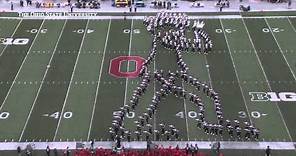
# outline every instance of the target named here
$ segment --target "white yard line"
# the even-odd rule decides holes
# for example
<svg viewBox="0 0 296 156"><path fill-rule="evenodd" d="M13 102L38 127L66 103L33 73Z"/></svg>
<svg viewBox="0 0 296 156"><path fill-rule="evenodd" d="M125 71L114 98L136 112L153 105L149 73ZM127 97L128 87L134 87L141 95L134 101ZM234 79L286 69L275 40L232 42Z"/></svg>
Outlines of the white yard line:
<svg viewBox="0 0 296 156"><path fill-rule="evenodd" d="M224 29L223 23L222 22L220 18L219 20L221 24L225 40L226 41L229 52L231 59L232 64L234 68L236 77L237 78L240 90L240 91L242 95L245 107L248 114L249 119L251 124L253 125L253 124L250 113L249 112L249 111L246 100L243 90L241 86L240 80L236 69L236 65L235 65L231 50L229 44L229 43L226 36Z"/></svg>
<svg viewBox="0 0 296 156"><path fill-rule="evenodd" d="M153 97L155 95L156 89L156 82L153 75L154 73L155 70L156 72L156 61L155 63L156 57L154 57L154 59L153 63L154 61L153 66L153 72L151 72L152 76L151 75L153 82L153 86L154 90ZM153 115L153 124L154 130L157 130L156 123L156 115L157 111L155 111ZM154 140L156 140L156 136L154 132L153 131Z"/></svg>
<svg viewBox="0 0 296 156"><path fill-rule="evenodd" d="M63 117L64 111L68 98L70 90L74 75L75 75L77 65L81 52L82 47L85 39L86 33L87 35L87 30L89 22L89 21L88 19L85 27L83 36L81 41L80 46L78 53L78 55L75 62L73 71L72 72L70 82L68 86L66 96L64 100L63 106L60 114L58 122L55 133L53 139L55 142L56 138L60 124Z"/></svg>
<svg viewBox="0 0 296 156"><path fill-rule="evenodd" d="M212 81L210 73L209 63L208 62L207 57L208 56L204 55L206 66L208 75L210 88L214 89L213 88ZM213 104L214 106L214 103Z"/></svg>
<svg viewBox="0 0 296 156"><path fill-rule="evenodd" d="M13 87L23 66L27 58L27 57L31 50L35 42L37 37L38 37L40 30L41 29L43 25L45 20L43 20L38 30L38 32L35 36L33 41L32 42L24 59L23 60L21 65L20 68L19 68L17 73L8 91L2 104L0 108L0 113L5 104L7 99L10 94L11 90ZM6 45L5 49L7 47Z"/></svg>
<svg viewBox="0 0 296 156"><path fill-rule="evenodd" d="M11 36L12 37L13 37L20 25L22 21L22 18L18 23L14 30L14 31ZM4 52L8 45L6 45L1 52L0 57L2 56Z"/></svg>
<svg viewBox="0 0 296 156"><path fill-rule="evenodd" d="M295 33L296 31L296 30L289 17L287 17L289 23L294 31Z"/></svg>
<svg viewBox="0 0 296 156"><path fill-rule="evenodd" d="M103 56L102 61L100 66L100 70L99 77L97 85L95 97L93 105L92 114L90 122L90 124L88 132L87 140L89 141L90 137L91 127L92 129L94 115L96 107L98 93L100 85L102 72L103 68L104 61L107 45L109 37L110 28L111 24L111 17L109 20L108 28L107 32L106 37L104 48Z"/></svg>
<svg viewBox="0 0 296 156"><path fill-rule="evenodd" d="M187 111L185 97L183 100L184 111L185 117L186 128L187 134L187 141L189 141L190 140L189 133L188 116ZM182 79L181 82L182 88L184 88L184 85Z"/></svg>
<svg viewBox="0 0 296 156"><path fill-rule="evenodd" d="M131 52L132 45L132 41L133 27L133 20L132 18L130 32L129 46L129 50L127 51L129 51L128 56L130 56ZM128 91L127 87L128 87L129 78L126 78L125 93L124 98L124 102L123 106L126 105L127 95L127 91ZM129 62L128 60L127 67L127 72L129 72Z"/></svg>
<svg viewBox="0 0 296 156"><path fill-rule="evenodd" d="M277 39L274 34L273 31L270 31L273 37L276 42L277 45L280 50L280 51L283 56L285 61L289 68L294 78L295 81L296 79L296 77L292 69L291 68L291 67L288 61L287 60L285 55L284 54L282 49L277 40ZM272 30L267 20L265 19L264 19L270 30Z"/></svg>
<svg viewBox="0 0 296 156"><path fill-rule="evenodd" d="M41 89L43 85L43 83L41 83L39 87L36 95L30 110L29 114L27 118L24 126L21 133L19 140L19 142L21 141L25 130L27 126L28 122L30 118L35 105ZM56 43L55 47L53 51L53 53L49 61L48 65L50 65L53 57L56 51L57 47L58 44L61 37L66 24L67 20L65 20L64 24L60 33L60 35ZM44 82L44 80L47 74L49 68L46 68L46 70L41 82Z"/></svg>
<svg viewBox="0 0 296 156"><path fill-rule="evenodd" d="M132 18L130 32L129 48L129 52L128 56L130 56L131 52L132 41L133 29L133 20ZM128 87L129 78L126 78L125 92L124 99L124 105L126 105L127 93L127 89L128 91L127 87ZM127 67L127 73L129 70L129 62L128 60Z"/></svg>
<svg viewBox="0 0 296 156"><path fill-rule="evenodd" d="M207 68L207 70L209 81L210 87L213 88L212 81L210 73L209 66L208 61L206 55L204 55L206 65L208 65L206 68Z"/></svg>
<svg viewBox="0 0 296 156"><path fill-rule="evenodd" d="M268 86L269 90L272 91L269 81L264 70L261 62L257 53L257 51L255 47L252 39L251 38L250 34L243 18L242 21L247 32L247 34L254 50L255 52L256 57L264 76ZM276 101L276 105L280 115L285 127L290 139L291 142L292 140L292 138L288 128L284 119L281 111L279 107L277 102Z"/></svg>

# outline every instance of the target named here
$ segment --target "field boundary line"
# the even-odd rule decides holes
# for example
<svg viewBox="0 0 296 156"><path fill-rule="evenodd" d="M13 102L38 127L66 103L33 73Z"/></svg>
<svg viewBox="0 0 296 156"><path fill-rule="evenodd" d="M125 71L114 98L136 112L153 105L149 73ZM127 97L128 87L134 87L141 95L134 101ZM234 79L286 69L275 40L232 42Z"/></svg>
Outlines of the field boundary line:
<svg viewBox="0 0 296 156"><path fill-rule="evenodd" d="M26 145L31 145L34 150L45 150L48 145L51 149L55 148L58 150L65 150L67 146L71 150L81 149L82 147L90 149L92 144L89 142L0 142L0 151L5 151L7 150L12 151L10 150L16 151L18 145L22 149L26 149ZM241 149L256 150L265 150L268 145L273 150L295 150L295 146L296 142L257 142L249 141L245 142L237 141L220 141L221 149L232 149L237 150ZM191 145L197 144L200 149L213 149L213 147L218 141L152 141L152 145L156 145L159 147L167 148L179 146L180 149L184 149L186 146L186 144L193 144ZM123 141L122 146L126 149L147 149L147 141L135 141L129 142ZM94 148L113 149L114 143L110 141L102 141L98 142L94 142Z"/></svg>
<svg viewBox="0 0 296 156"><path fill-rule="evenodd" d="M60 124L63 117L64 111L68 98L68 97L72 83L74 75L75 75L77 64L80 56L82 45L83 47L84 40L87 33L88 23L89 25L89 21L88 19L85 27L83 36L81 41L80 46L76 59L73 69L71 76L69 85L68 86L66 94L63 105L62 109L59 115L59 118L57 126L55 132L53 139L54 140L56 140L56 138Z"/></svg>
<svg viewBox="0 0 296 156"><path fill-rule="evenodd" d="M245 29L247 32L247 34L254 50L254 52L256 56L258 62L265 78L267 84L270 91L272 91L271 86L268 79L263 67L260 59L257 53L257 49L256 49L252 39L250 35L249 31L245 23L244 19L242 19L242 21L244 25ZM289 137L290 141L293 141L290 133L285 121L281 111L278 105L278 102L276 102L276 105L279 112L281 118L286 129L286 131Z"/></svg>
<svg viewBox="0 0 296 156"><path fill-rule="evenodd" d="M11 37L13 37L18 29L21 23L22 23L22 18L18 23L13 32L11 35ZM2 56L4 52L8 45L6 45L1 52L0 57Z"/></svg>
<svg viewBox="0 0 296 156"><path fill-rule="evenodd" d="M242 88L241 86L240 79L237 72L236 66L234 62L234 58L233 58L229 43L226 35L224 30L224 26L221 20L221 19L219 20L223 31L224 37L227 45L228 51L229 49L229 54L231 59L232 65L233 65L236 77L236 79L238 83L242 97L243 97L244 105L248 114L248 117L251 124L253 125L253 121L252 121L248 106L247 105L246 99Z"/></svg>
<svg viewBox="0 0 296 156"><path fill-rule="evenodd" d="M95 97L93 106L92 113L91 117L90 124L88 132L87 140L89 141L91 129L92 129L94 115L96 107L98 92L100 85L102 72L104 63L105 55L106 51L109 38L109 35L111 23L111 17L109 20L107 34L106 32L106 37L105 42L103 56L102 61L100 67L100 71L99 75L98 82L96 89Z"/></svg>
<svg viewBox="0 0 296 156"><path fill-rule="evenodd" d="M277 39L274 34L273 31L271 31L271 33L274 39L275 40L278 47L285 61L289 68L289 69L291 72L294 79L295 81L296 79L296 78L295 74L291 68L290 64L289 63L286 58L286 56L285 56L281 47L277 40ZM271 28L270 25L266 19L264 19L270 30L272 30Z"/></svg>
<svg viewBox="0 0 296 156"><path fill-rule="evenodd" d="M41 83L39 87L36 95L30 110L29 114L27 118L24 126L22 130L21 134L19 138L19 142L20 142L23 136L25 130L27 126L28 122L30 118L35 105L40 92L43 85L43 83ZM57 41L51 57L49 61L48 65L50 65L53 57L55 53L60 39L63 33L67 20L65 20L64 24L61 30L59 37ZM44 80L47 74L49 68L46 68L44 75L41 82L44 82Z"/></svg>
<svg viewBox="0 0 296 156"><path fill-rule="evenodd" d="M30 52L32 48L35 43L36 39L38 36L43 25L45 20L43 20L38 30L38 32L35 36L30 46L30 47L27 52L26 55L23 60L20 67L19 68L16 75L15 75L14 79L11 84L9 89L6 95L0 108L0 112L1 111L5 104L7 99L10 94L11 90L13 87L19 74L22 69L23 66L26 61L27 57ZM5 49L7 47L6 45Z"/></svg>

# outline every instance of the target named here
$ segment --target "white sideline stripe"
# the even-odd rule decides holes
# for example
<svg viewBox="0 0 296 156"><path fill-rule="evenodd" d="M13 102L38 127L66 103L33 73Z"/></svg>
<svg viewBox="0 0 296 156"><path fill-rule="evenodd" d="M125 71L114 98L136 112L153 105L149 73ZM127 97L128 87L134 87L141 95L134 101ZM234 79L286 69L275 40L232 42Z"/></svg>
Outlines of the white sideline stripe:
<svg viewBox="0 0 296 156"><path fill-rule="evenodd" d="M32 105L28 116L26 120L25 124L23 128L20 136L19 140L20 142L22 138L25 130L27 126L28 122L30 118L35 105L41 89L43 85L43 83L41 83L39 87L36 95ZM50 65L53 57L56 51L57 47L58 44L61 37L66 24L67 20L65 20L64 24L60 33L60 35L57 41L54 49L50 59L48 65ZM44 82L44 80L47 74L49 68L46 68L46 70L41 82Z"/></svg>
<svg viewBox="0 0 296 156"><path fill-rule="evenodd" d="M83 145L85 149L90 147L90 142L0 142L0 151L7 150L16 150L18 146L22 149L25 149L28 144L32 146L34 150L45 150L48 145L52 149L56 148L57 150L61 150L66 149L67 146L71 150L79 149L79 145ZM268 145L273 150L295 150L295 146L296 142L247 142L227 141L220 141L221 149L239 149L260 150L264 150ZM165 148L174 147L179 146L179 148L184 149L187 143L193 145L197 144L200 149L212 149L212 145L216 143L216 141L210 142L212 141L153 141L153 145L163 146ZM126 149L147 149L147 142L143 141L133 141L131 142L122 142L123 147ZM106 141L94 142L94 147L104 148L105 149L111 149L115 142Z"/></svg>
<svg viewBox="0 0 296 156"><path fill-rule="evenodd" d="M249 18L253 19L264 18L288 18L286 17L292 18L296 18L296 16L246 16L244 17L240 15L206 15L200 16L188 15L189 19L201 19L199 18L208 19L232 19ZM86 16L81 17L77 16L73 17L61 16L43 17L0 17L0 19L50 19L48 20L53 19L122 19L124 18L123 14L122 16L96 16L84 17ZM136 16L126 16L126 19L143 19L144 17L145 16L140 16L134 15Z"/></svg>
<svg viewBox="0 0 296 156"><path fill-rule="evenodd" d="M16 76L15 74L14 80L13 80L11 85L6 95L4 100L3 101L2 106L1 104L0 111L1 111L5 104L8 97L9 96L12 89L15 83L13 82L16 82L16 78L17 79L19 74L22 69L23 66L26 61L28 54L30 53L33 46L34 45L37 38L43 25L45 20L43 20L39 28L37 33L34 38L27 52L25 57L22 62L21 65L18 70ZM5 50L3 50L0 56L2 56L2 55L4 51ZM14 34L16 31L12 34L14 35ZM7 45L6 47L3 49L6 49ZM17 28L19 26L18 24Z"/></svg>
<svg viewBox="0 0 296 156"><path fill-rule="evenodd" d="M265 71L263 67L260 59L257 53L257 49L256 49L252 39L250 35L249 31L243 18L242 21L243 23L248 36L253 48L258 62L262 71L268 86L269 90L272 91L269 81L266 75ZM282 113L278 105L278 102L276 102L276 105L282 121L283 121L283 123L285 127L285 128L291 142L293 140L291 136L290 132L283 117Z"/></svg>
<svg viewBox="0 0 296 156"><path fill-rule="evenodd" d="M57 126L55 132L53 139L55 142L56 138L60 125L61 121L64 115L64 111L68 98L68 97L70 90L74 75L75 75L77 65L80 55L81 51L84 41L85 37L87 33L88 23L89 25L89 21L88 19L85 27L83 36L81 41L79 50L77 56L74 66L74 68L71 75L70 84L68 86L65 99L64 100L63 106L60 115L59 113L59 118Z"/></svg>
<svg viewBox="0 0 296 156"><path fill-rule="evenodd" d="M104 48L103 56L101 64L100 69L99 77L97 86L96 91L93 107L92 112L91 121L90 119L90 124L88 132L87 140L91 139L90 138L90 134L93 123L93 120L96 107L98 92L100 86L101 78L104 62L105 55L107 46L107 41L108 43L110 29L111 23L111 19L109 19L108 29L107 31L105 43Z"/></svg>
<svg viewBox="0 0 296 156"><path fill-rule="evenodd" d="M253 124L253 120L252 122L251 116L246 100L243 89L242 89L239 76L238 75L237 69L235 64L234 59L232 55L232 50L230 48L229 41L228 43L227 34L226 36L224 29L225 31L224 26L221 20L221 19L219 20L223 31L224 36L227 46L227 47L229 51L230 56L232 64L234 68L235 73L239 86L241 94L242 95L245 107L248 114L248 118L251 124L252 126Z"/></svg>

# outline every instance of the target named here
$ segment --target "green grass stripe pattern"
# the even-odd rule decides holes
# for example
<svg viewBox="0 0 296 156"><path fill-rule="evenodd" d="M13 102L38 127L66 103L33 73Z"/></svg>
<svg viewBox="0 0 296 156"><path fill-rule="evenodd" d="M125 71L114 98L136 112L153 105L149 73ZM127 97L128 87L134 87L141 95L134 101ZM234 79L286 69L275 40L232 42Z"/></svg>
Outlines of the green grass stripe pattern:
<svg viewBox="0 0 296 156"><path fill-rule="evenodd" d="M29 43L25 45L0 45L0 52L4 51L0 58L0 141L35 141L88 141L92 139L105 141L109 139L108 129L111 125L113 112L119 109L124 103L128 104L133 91L139 84L141 78L119 78L109 73L111 60L120 56L138 56L146 59L151 48L152 36L147 31L141 20L122 20L118 19L90 20L60 20L0 19L0 38L29 38ZM206 55L190 52L183 52L183 59L190 69L189 73L201 81L211 85L219 93L223 103L224 117L228 119L238 119L242 122L251 121L261 132L260 141L295 141L296 135L294 119L295 102L253 101L250 92L295 92L296 57L295 51L296 18L274 18L217 19L205 19L205 29L209 34L214 44L212 52ZM169 95L160 103L158 110L150 122L154 129L159 129L158 123L174 124L180 131L180 140L230 140L226 131L223 137L208 135L196 127L196 120L198 111L195 105L188 101ZM134 121L145 112L150 103L155 91L160 88L160 84L152 80L135 111L127 116L124 121L125 128L133 133L136 129ZM150 64L149 70L160 69L174 71L178 68L174 52L166 49L159 44L155 62ZM216 122L215 110L211 100L188 84L183 83L186 90L195 93L200 96L206 106L206 120L210 122ZM136 67L135 62L122 61L121 72L134 71ZM193 38L193 33L188 31L187 37ZM182 85L181 80L177 80L177 85ZM3 117L3 112L10 115ZM146 135L141 135L143 141ZM227 149L226 153L232 153Z"/></svg>
<svg viewBox="0 0 296 156"><path fill-rule="evenodd" d="M0 136L2 141L3 139L12 140L10 139L18 140L21 134L23 127L24 126L34 100L38 89L41 83L44 73L54 49L56 42L51 41L57 41L58 36L61 31L64 21L45 21L41 29L47 29L47 33L41 33L39 32L31 49L28 53L27 59L25 61L19 74L14 83L9 95L8 96L3 108L1 111L10 113L10 116L4 120L0 120L1 124L6 126L1 127L0 131L2 135ZM32 53L37 51L42 51L39 53ZM46 51L45 55L43 52Z"/></svg>
<svg viewBox="0 0 296 156"><path fill-rule="evenodd" d="M157 110L156 119L156 125L158 126L158 130L160 131L160 127L158 125L162 123L166 125L166 129L168 129L168 125L173 125L178 129L180 134L179 139L185 141L189 139L188 136L188 132L186 122L187 118L185 109L184 104L184 100L180 98L176 97L172 94L167 94L169 95L162 99ZM169 71L174 72L179 69L177 65L175 51L170 50L166 49L160 44L159 43L157 48L156 48L158 52L155 57L155 65L156 70L163 70L166 75ZM177 86L182 86L182 82L180 78L175 80ZM156 83L156 91L160 90L161 85L157 80ZM184 116L182 117L175 115L180 112L183 112ZM164 137L163 135L162 140L166 140L165 135Z"/></svg>
<svg viewBox="0 0 296 156"><path fill-rule="evenodd" d="M6 83L1 86L2 91L0 93L0 104L1 106L13 81L23 61L23 60L27 54L27 52L31 45L34 38L35 38L36 34L35 34L28 32L28 30L35 29L39 29L40 26L42 21L40 20L24 20L20 25L18 29L15 33L13 37L14 39L21 38L25 38L29 39L29 42L25 45L19 46L21 45L10 45L5 49L0 58L0 63L1 61L0 68L0 81L4 82ZM17 52L21 52L18 55Z"/></svg>
<svg viewBox="0 0 296 156"><path fill-rule="evenodd" d="M72 73L74 69L74 65L77 57L81 42L83 34L81 33L73 32L79 29L85 29L86 24L87 20L68 20L66 24L61 38L59 42L55 53L52 60L51 64L44 81L50 83L44 83L39 93L33 110L21 141L30 140L44 140L48 139L50 142L53 139L57 125L58 120L57 119L63 115L60 114L69 84ZM66 51L71 53L60 53L58 52ZM54 113L57 113L52 117L48 117ZM45 117L45 113L49 115ZM38 127L35 126L38 125Z"/></svg>
<svg viewBox="0 0 296 156"><path fill-rule="evenodd" d="M230 52L233 58L233 62L235 65L237 70L237 74L240 81L243 92L249 112L244 112L249 114L254 125L261 130L261 139L269 138L268 142L269 141L274 140L281 138L281 141L288 139L288 135L285 128L279 113L277 107L270 102L256 102L251 100L250 92L262 92L269 91L268 85L265 78L262 70L256 56L254 47L253 47L243 22L240 18L236 20L222 20L225 29L231 30L225 33L230 47ZM263 83L257 83L249 84L244 82L254 81L265 82ZM248 51L248 53L238 53L238 51ZM278 133L274 134L275 129ZM239 116L244 117L242 114ZM261 114L267 114L266 116ZM269 122L273 120L275 122ZM270 127L274 127L271 130Z"/></svg>
<svg viewBox="0 0 296 156"><path fill-rule="evenodd" d="M20 20L13 19L9 20L5 19L0 19L0 39L2 38L6 38L11 37L11 36L15 30L18 25L18 22L19 24ZM4 44L0 44L0 53L2 53L2 50L7 46Z"/></svg>
<svg viewBox="0 0 296 156"><path fill-rule="evenodd" d="M189 74L196 78L198 78L200 82L205 82L209 85L211 85L210 81L210 77L207 64L206 56L203 54L198 53L189 51L191 52L184 52L183 54L183 58L184 62L188 65L189 69ZM206 134L203 129L198 129L196 124L197 124L196 120L198 117L197 113L199 112L198 107L194 104L187 100L185 101L186 111L187 109L188 131L190 140L203 140L212 139L216 138ZM205 105L205 117L208 122L215 123L217 122L213 101L204 94L202 92L198 92L196 88L186 83L183 83L186 90L194 93L198 95L202 100ZM189 38L194 39L194 34L191 29L187 34Z"/></svg>
<svg viewBox="0 0 296 156"><path fill-rule="evenodd" d="M72 84L70 90L67 101L65 105L64 113L68 112L73 114L71 118L61 118L61 121L56 138L56 140L75 140L73 139L80 140L87 140L88 132L89 127L91 118L94 101L96 93L96 89L98 82L101 65L102 61L105 42L105 37L106 39L109 20L89 20L88 30L95 30L91 33L87 33L83 42L83 45L81 49L79 58L74 76L72 81L79 82L76 84ZM75 131L72 130L75 129ZM71 133L68 132L71 131Z"/></svg>
<svg viewBox="0 0 296 156"><path fill-rule="evenodd" d="M146 29L141 20L133 20L132 36L131 41L132 41L130 55L133 56L139 56L145 59L147 59L149 52L151 48L152 39L151 35ZM132 113L127 117L124 119L125 128L131 131L132 133L132 139L136 139L136 137L133 133L136 129L136 125L134 121L138 120L138 116L143 115L144 112L146 112L146 108L150 105L152 97L153 97L154 93L154 82L152 79L145 93L140 99L140 101L134 112L134 116ZM133 92L139 84L141 79L139 78L130 78L129 77L128 82L126 97L126 104L129 104L129 101L133 93ZM155 64L151 63L149 70L152 71L154 70L154 65ZM154 119L150 119L150 123L153 127L154 123ZM130 71L134 70L130 66L128 71ZM146 135L142 135L142 139L144 140ZM132 63L129 63L129 65L132 65Z"/></svg>
<svg viewBox="0 0 296 156"><path fill-rule="evenodd" d="M265 50L270 51L268 50L278 51L270 54L264 53L258 53L261 62L264 70L269 81L294 81L291 71L286 63L274 38L273 37L272 33L264 33L262 28L268 28L268 26L264 19L249 19L245 20L251 36L253 40L256 50ZM291 139L295 140L296 134L293 130L295 125L293 119L295 107L291 102L277 102L280 109L291 135ZM270 83L272 91L277 92L284 92L295 91L295 84L283 84L285 83L280 84Z"/></svg>
<svg viewBox="0 0 296 156"><path fill-rule="evenodd" d="M106 140L110 138L109 131L108 129L111 125L112 121L112 117L113 111L118 110L124 104L125 86L125 82L126 84L125 78L117 78L109 74L110 61L115 58L119 56L128 55L130 34L128 33L123 33L123 29L131 29L131 20L112 20L110 28L109 37L107 44L106 55L104 61L103 66L99 91L98 91L96 107L90 137L90 139L101 140ZM112 85L109 83L114 82Z"/></svg>
<svg viewBox="0 0 296 156"><path fill-rule="evenodd" d="M235 119L239 120L241 123L245 121L250 121L248 116L248 114L246 118L238 118L238 111L243 111L247 112L244 102L242 94L240 90L238 81L235 73L235 69L231 61L231 58L227 44L223 33L217 33L215 29L222 29L220 22L217 18L212 20L205 20L206 25L205 26L206 31L208 32L212 39L215 45L213 48L214 51L225 51L225 53L220 53L210 54L206 56L209 66L210 75L212 79L213 83L212 82L213 87L219 94L221 98L221 101L223 105L224 114L224 118L232 120ZM224 83L227 81L234 82L232 83ZM222 83L216 83L221 81Z"/></svg>

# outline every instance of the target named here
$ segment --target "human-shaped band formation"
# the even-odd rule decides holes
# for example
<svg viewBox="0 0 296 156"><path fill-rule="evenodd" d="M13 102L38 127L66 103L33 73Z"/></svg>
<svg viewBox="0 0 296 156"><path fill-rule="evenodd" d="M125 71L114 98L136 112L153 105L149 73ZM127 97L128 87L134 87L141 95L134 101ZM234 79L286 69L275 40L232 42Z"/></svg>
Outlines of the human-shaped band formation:
<svg viewBox="0 0 296 156"><path fill-rule="evenodd" d="M124 119L127 113L136 108L142 95L146 92L147 88L151 81L159 82L160 88L155 92L150 105L142 115L138 116L138 120L134 122L136 125L136 130L133 131L136 140L141 140L142 134L146 140L152 140L151 136L155 136L154 140L158 141L163 137L167 140L178 140L180 136L179 131L174 125L166 125L162 122L154 131L150 122L157 109L159 104L168 94L172 94L179 98L186 99L196 106L198 113L198 117L196 120L196 124L199 129L203 129L205 133L220 136L222 136L224 131L226 130L230 137L242 138L242 131L244 131L244 137L247 139L258 139L260 131L248 122L240 123L236 118L232 121L224 119L222 106L219 94L212 89L209 85L200 81L189 73L189 68L183 60L182 55L184 51L190 52L188 51L204 54L208 54L211 50L213 46L212 40L210 38L203 28L205 24L203 20L196 20L190 21L184 13L174 13L162 12L154 16L145 17L143 22L147 29L153 36L152 48L147 59L143 64L139 76L141 79L139 85L134 91L129 103L120 108L119 113L113 116L112 126L109 129L111 139L120 145L121 139L126 138L129 142L132 138L132 131L124 129ZM176 56L176 62L179 69L175 72L159 70L152 72L148 70L148 67L155 58L158 45L161 45L170 50L175 52ZM217 122L215 123L211 123L205 119L205 104L197 94L187 91L183 86L179 86L175 83L176 79L180 79L184 82L192 86L200 93L204 94L213 101L216 114ZM188 29L191 29L194 33L194 38L193 40L186 38L185 34Z"/></svg>

